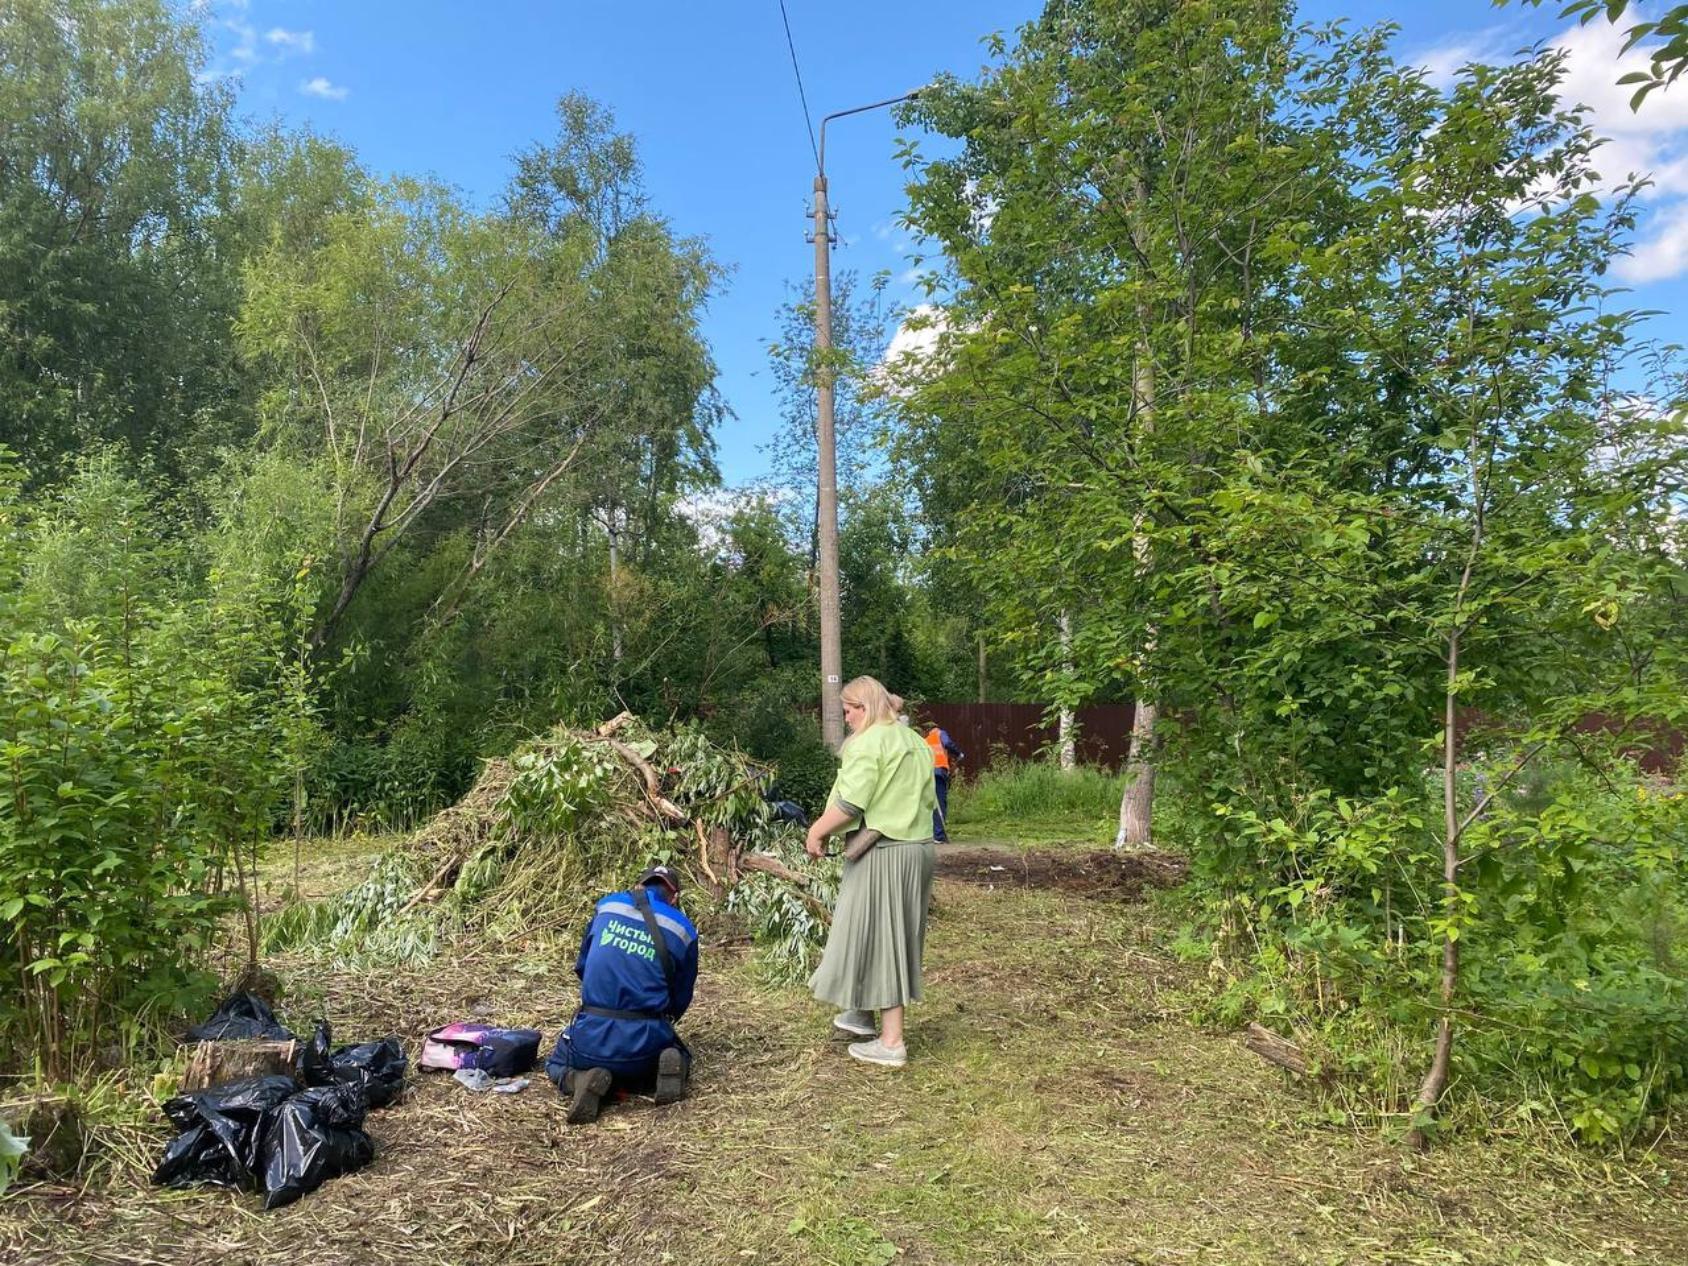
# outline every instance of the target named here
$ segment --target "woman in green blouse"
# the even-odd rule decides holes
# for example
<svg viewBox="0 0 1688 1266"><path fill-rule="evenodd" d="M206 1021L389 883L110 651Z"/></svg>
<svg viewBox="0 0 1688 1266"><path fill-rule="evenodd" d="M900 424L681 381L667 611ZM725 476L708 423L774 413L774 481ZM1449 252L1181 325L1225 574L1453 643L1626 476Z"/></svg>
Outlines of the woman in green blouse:
<svg viewBox="0 0 1688 1266"><path fill-rule="evenodd" d="M850 1044L849 1053L858 1060L894 1067L905 1065L904 1004L921 999L921 962L936 855L931 833L936 804L930 750L920 735L898 721L892 697L876 679L860 676L842 689L844 718L851 734L842 747L840 768L823 813L809 829L805 847L812 856L821 857L827 837L860 824L881 834L878 843L857 861L846 861L838 900L823 957L809 984L816 997L844 1008L833 1022L839 1030L870 1040ZM875 1036L872 1012L880 1011L881 1031Z"/></svg>

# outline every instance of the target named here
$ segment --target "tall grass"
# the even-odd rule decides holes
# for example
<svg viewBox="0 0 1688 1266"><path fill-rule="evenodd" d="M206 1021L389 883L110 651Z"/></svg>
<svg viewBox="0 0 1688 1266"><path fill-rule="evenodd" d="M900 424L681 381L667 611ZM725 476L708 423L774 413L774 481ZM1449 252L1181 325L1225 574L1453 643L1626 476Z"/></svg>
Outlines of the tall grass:
<svg viewBox="0 0 1688 1266"><path fill-rule="evenodd" d="M1013 827L1040 822L1052 822L1089 827L1116 820L1121 786L1118 776L1097 767L1083 766L1064 771L1053 761L1014 762L994 765L972 782L955 785L951 790L949 823L953 826L992 826Z"/></svg>

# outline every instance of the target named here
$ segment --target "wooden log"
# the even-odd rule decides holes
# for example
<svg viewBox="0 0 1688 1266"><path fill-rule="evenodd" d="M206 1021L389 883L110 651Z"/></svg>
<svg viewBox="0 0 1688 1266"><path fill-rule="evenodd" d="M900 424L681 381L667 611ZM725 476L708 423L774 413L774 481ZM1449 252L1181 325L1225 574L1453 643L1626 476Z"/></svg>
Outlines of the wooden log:
<svg viewBox="0 0 1688 1266"><path fill-rule="evenodd" d="M719 868L719 873L724 873L726 886L736 885L739 880L737 860L740 849L735 845L726 829L720 825L709 830L707 848L713 867Z"/></svg>
<svg viewBox="0 0 1688 1266"><path fill-rule="evenodd" d="M1297 1045L1272 1032L1256 1022L1250 1022L1243 1040L1246 1047L1262 1058L1301 1077L1309 1076L1309 1068L1305 1057Z"/></svg>
<svg viewBox="0 0 1688 1266"><path fill-rule="evenodd" d="M598 727L595 732L596 736L600 738L609 738L634 720L633 713L624 710L616 716Z"/></svg>
<svg viewBox="0 0 1688 1266"><path fill-rule="evenodd" d="M462 852L453 852L423 886L392 917L394 922L423 902L435 900L445 892L447 878L460 867L465 858Z"/></svg>
<svg viewBox="0 0 1688 1266"><path fill-rule="evenodd" d="M740 870L752 870L770 874L805 889L810 883L809 877L791 869L777 858L769 854L758 852L748 852L740 855L738 861Z"/></svg>
<svg viewBox="0 0 1688 1266"><path fill-rule="evenodd" d="M198 1090L258 1076L279 1075L293 1076L300 1042L294 1040L254 1040L232 1039L198 1042L191 1054L180 1085L183 1092Z"/></svg>

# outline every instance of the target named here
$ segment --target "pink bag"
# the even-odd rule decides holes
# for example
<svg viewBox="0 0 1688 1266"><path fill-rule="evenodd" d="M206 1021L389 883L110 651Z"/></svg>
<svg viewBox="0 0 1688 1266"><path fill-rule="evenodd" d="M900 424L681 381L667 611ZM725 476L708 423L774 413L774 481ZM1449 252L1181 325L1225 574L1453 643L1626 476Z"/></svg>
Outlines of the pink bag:
<svg viewBox="0 0 1688 1266"><path fill-rule="evenodd" d="M424 1040L418 1063L418 1068L443 1070L480 1069L496 1077L514 1076L530 1070L536 1061L541 1034L533 1029L507 1029L474 1023L463 1022L445 1026L430 1032Z"/></svg>

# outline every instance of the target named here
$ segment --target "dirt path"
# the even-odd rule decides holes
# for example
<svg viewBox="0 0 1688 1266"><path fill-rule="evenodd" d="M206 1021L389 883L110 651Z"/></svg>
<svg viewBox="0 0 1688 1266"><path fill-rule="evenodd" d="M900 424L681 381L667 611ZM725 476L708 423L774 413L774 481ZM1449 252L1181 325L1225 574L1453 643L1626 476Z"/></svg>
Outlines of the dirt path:
<svg viewBox="0 0 1688 1266"><path fill-rule="evenodd" d="M419 1079L401 1104L370 1117L377 1162L272 1215L219 1191L160 1192L129 1172L103 1188L34 1188L0 1205L0 1261L24 1263L533 1263L862 1263L1392 1263L1680 1263L1688 1261L1688 1218L1662 1161L1625 1167L1510 1141L1465 1142L1421 1158L1381 1141L1373 1127L1339 1124L1224 1034L1193 1028L1186 1014L1189 971L1155 951L1149 909L1132 896L1167 874L1119 870L1075 852L1028 855L1017 871L998 850L945 849L928 952L927 999L911 1011L910 1065L899 1073L854 1064L829 1037L828 1014L799 988L765 985L741 950L707 950L698 1003L682 1027L698 1058L693 1097L661 1113L642 1101L615 1106L596 1127L566 1127L560 1104L542 1079L516 1098L472 1095L437 1075ZM299 962L278 964L298 1012L325 1008L346 1040L395 1031L410 1037L474 1009L553 1033L574 1005L568 936L419 968L327 973ZM163 1143L163 1128L142 1139L144 1156Z"/></svg>

